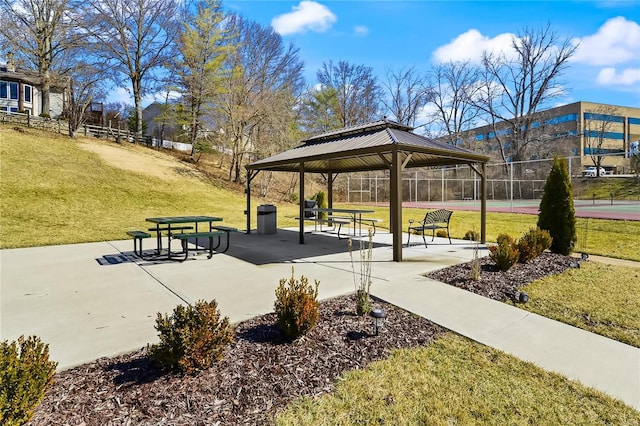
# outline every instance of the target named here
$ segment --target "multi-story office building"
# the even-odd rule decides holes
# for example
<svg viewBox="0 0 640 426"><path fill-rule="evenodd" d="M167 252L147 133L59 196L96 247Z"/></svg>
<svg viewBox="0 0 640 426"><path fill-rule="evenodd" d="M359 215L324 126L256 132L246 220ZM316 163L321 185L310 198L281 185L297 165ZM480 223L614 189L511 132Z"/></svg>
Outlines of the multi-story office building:
<svg viewBox="0 0 640 426"><path fill-rule="evenodd" d="M504 157L507 161L544 159L558 155L577 158L576 164L584 169L597 163L609 173L628 173L630 169L629 157L638 152L640 141L640 108L628 107L588 102L578 102L537 112L532 122L525 142L526 146L516 159L512 142L513 126L505 122L479 127L466 132L462 138L463 144L477 151L484 152L498 159Z"/></svg>

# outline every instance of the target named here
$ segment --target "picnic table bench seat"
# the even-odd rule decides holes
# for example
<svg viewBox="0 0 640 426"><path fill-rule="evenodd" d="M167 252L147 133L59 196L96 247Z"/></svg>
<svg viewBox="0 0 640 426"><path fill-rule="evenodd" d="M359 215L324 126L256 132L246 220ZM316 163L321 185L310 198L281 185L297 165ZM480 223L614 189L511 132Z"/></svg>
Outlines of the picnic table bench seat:
<svg viewBox="0 0 640 426"><path fill-rule="evenodd" d="M451 216L453 212L445 209L440 209L438 210L426 212L424 219L422 221L418 221L411 219L409 220L407 245L408 247L412 231L421 233L426 248L427 246L425 235L425 231L432 230L432 241L434 241L435 235L435 231L439 229L446 229L450 244L452 244L449 231L449 224Z"/></svg>
<svg viewBox="0 0 640 426"><path fill-rule="evenodd" d="M380 223L384 221L383 220L378 218L360 217L356 217L355 221L356 223L365 224L372 226L373 230L372 235L375 235L376 231L376 223ZM332 216L333 218L346 220L350 223L354 221L354 219L349 217L343 216Z"/></svg>
<svg viewBox="0 0 640 426"><path fill-rule="evenodd" d="M125 232L130 236L133 237L134 245L134 254L137 256L142 257L142 240L151 237L152 235L146 232L138 230L133 230Z"/></svg>
<svg viewBox="0 0 640 426"><path fill-rule="evenodd" d="M208 238L208 259L211 259L213 256L213 252L220 244L220 240L214 248L214 237L219 237L228 233L224 231L217 230L215 231L209 231L195 232L172 234L170 238L176 239L182 241L182 246L184 254L184 258L180 261L186 260L188 257L189 249L189 245L188 243L189 239L195 239L197 244L197 239L202 238ZM228 249L228 243L227 246Z"/></svg>

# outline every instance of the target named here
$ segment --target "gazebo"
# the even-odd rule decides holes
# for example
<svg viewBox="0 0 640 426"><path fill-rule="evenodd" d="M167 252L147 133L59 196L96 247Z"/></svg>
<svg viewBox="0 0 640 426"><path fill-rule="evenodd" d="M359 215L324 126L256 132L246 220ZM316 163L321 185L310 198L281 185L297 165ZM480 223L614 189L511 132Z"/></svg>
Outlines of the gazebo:
<svg viewBox="0 0 640 426"><path fill-rule="evenodd" d="M390 178L390 230L393 235L393 261L402 262L402 171L409 168L441 166L465 164L471 167L480 178L481 214L481 243L486 242L486 175L485 165L489 161L488 157L463 148L415 134L413 128L387 119L378 121L328 132L301 141L301 145L268 158L258 160L246 166L247 233L251 230L251 182L261 170L279 171L299 173L299 218L304 217L305 181L305 173L319 173L324 175L327 181L327 195L328 207L332 209L333 199L333 183L338 174L348 172L389 170ZM304 221L300 220L299 243L304 244Z"/></svg>

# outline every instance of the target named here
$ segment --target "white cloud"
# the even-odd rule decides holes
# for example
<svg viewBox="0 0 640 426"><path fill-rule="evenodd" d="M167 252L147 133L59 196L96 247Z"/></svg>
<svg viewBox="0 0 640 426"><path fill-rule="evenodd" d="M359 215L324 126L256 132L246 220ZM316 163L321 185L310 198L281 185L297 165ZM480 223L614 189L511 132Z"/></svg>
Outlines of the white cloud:
<svg viewBox="0 0 640 426"><path fill-rule="evenodd" d="M358 36L364 36L368 35L369 31L369 29L365 26L357 26L355 27L354 28L354 33Z"/></svg>
<svg viewBox="0 0 640 426"><path fill-rule="evenodd" d="M329 8L317 2L305 0L300 2L298 6L293 6L291 12L273 18L271 24L275 31L281 35L286 35L298 33L303 33L309 30L317 32L323 32L329 29L337 19Z"/></svg>
<svg viewBox="0 0 640 426"><path fill-rule="evenodd" d="M128 89L121 87L117 87L109 93L107 97L107 102L111 102L122 103L128 105L133 105L134 101Z"/></svg>
<svg viewBox="0 0 640 426"><path fill-rule="evenodd" d="M603 85L629 85L640 84L640 68L631 68L625 69L618 73L616 69L612 67L608 67L602 69L599 73L597 79L598 84Z"/></svg>
<svg viewBox="0 0 640 426"><path fill-rule="evenodd" d="M438 63L443 63L451 61L455 62L468 60L479 64L483 51L508 54L513 51L511 46L514 35L510 33L500 34L493 38L482 35L477 29L470 29L457 37L447 44L436 49L433 54L434 60Z"/></svg>
<svg viewBox="0 0 640 426"><path fill-rule="evenodd" d="M627 20L626 18L621 17L611 18L602 25L595 34L579 38L573 39L574 44L580 43L578 49L572 59L573 61L589 65L604 66L610 66L636 60L640 60L640 25L636 22Z"/></svg>

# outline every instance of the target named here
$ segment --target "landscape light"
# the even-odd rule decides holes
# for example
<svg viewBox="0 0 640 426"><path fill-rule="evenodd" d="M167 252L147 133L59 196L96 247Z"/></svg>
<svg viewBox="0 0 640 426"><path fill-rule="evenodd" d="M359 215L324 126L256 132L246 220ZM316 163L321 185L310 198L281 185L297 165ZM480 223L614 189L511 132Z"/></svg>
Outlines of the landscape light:
<svg viewBox="0 0 640 426"><path fill-rule="evenodd" d="M375 334L378 335L379 331L379 329L384 327L385 320L386 318L386 314L383 309L377 308L373 309L370 313L371 318L372 316L372 322L375 329Z"/></svg>

